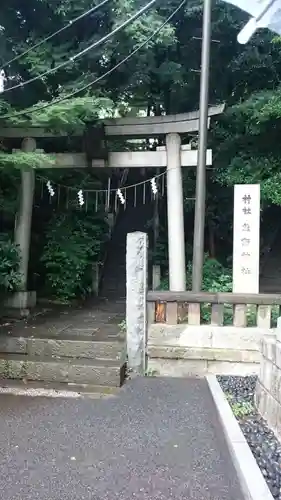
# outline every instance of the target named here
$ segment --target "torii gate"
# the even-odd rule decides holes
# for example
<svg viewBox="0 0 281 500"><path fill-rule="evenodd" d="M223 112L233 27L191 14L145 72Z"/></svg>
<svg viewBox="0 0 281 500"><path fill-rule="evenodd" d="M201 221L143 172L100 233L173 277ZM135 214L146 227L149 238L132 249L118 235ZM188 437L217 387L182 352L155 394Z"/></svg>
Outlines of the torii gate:
<svg viewBox="0 0 281 500"><path fill-rule="evenodd" d="M186 270L185 261L184 217L183 202L182 175L181 167L189 166L197 166L198 150L193 150L188 146L181 146L181 134L194 133L198 132L199 126L199 112L194 112L174 115L146 117L109 119L103 121L105 137L113 137L120 136L132 138L165 136L166 145L154 151L122 152L113 152L108 154L106 159L92 159L92 168L136 168L167 167L167 204L168 226L169 280L169 290L174 291L185 291L185 274ZM34 170L22 170L21 202L15 232L15 238L20 248L21 254L21 261L22 289L20 303L27 307L29 296L27 289L27 282L31 224L34 190ZM21 127L0 128L0 138L22 138L22 150L28 152L36 151L36 138L54 137L54 133L38 127L25 128ZM85 168L90 166L85 153L51 153L55 158L55 162L52 168ZM210 117L223 113L224 105L209 107L208 118L208 126L210 123ZM212 165L212 150L207 150L207 165ZM84 134L80 131L73 136L80 136Z"/></svg>

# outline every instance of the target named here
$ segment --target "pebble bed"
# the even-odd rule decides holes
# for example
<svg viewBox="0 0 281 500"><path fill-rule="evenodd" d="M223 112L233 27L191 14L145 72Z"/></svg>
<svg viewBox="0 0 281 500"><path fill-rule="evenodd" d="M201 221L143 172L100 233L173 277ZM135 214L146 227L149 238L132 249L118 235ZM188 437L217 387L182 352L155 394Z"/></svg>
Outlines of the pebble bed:
<svg viewBox="0 0 281 500"><path fill-rule="evenodd" d="M254 404L254 394L256 381L256 377L218 376L218 380L232 407L234 413L239 423L243 433L265 479L275 500L281 500L281 445L273 433L268 427L266 422L259 414L256 410Z"/></svg>

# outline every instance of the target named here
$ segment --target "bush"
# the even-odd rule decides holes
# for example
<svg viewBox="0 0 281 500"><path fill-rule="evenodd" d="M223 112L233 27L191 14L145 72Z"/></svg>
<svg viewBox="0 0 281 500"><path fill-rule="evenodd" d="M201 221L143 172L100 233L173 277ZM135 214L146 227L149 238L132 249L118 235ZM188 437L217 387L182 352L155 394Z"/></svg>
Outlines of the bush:
<svg viewBox="0 0 281 500"><path fill-rule="evenodd" d="M19 271L20 257L16 244L11 241L8 236L4 234L0 234L0 295L2 296L7 293L15 291L20 286L21 280L21 276Z"/></svg>
<svg viewBox="0 0 281 500"><path fill-rule="evenodd" d="M232 292L232 271L224 266L217 260L205 255L203 266L203 271L202 290L208 292ZM201 304L201 317L204 323L210 322L211 312L211 304ZM186 278L186 284L187 290L192 290L192 262L189 262L187 267ZM233 315L232 308L225 307L225 324L231 324ZM168 290L168 277L161 281L160 289Z"/></svg>
<svg viewBox="0 0 281 500"><path fill-rule="evenodd" d="M91 290L91 284L92 276L91 271L93 262L96 262L99 258L102 244L104 240L105 228L104 222L95 215L83 213L78 211L70 211L64 214L55 214L49 225L46 235L46 243L41 259L45 265L46 269L47 286L54 297L62 301L67 302L77 297L85 297Z"/></svg>
<svg viewBox="0 0 281 500"><path fill-rule="evenodd" d="M224 293L228 292L232 292L232 270L224 266L215 259L209 258L206 254L205 256L203 270L202 290L208 292L220 292ZM256 306L248 306L247 311L247 326L256 326L257 322L257 313ZM233 325L233 307L229 304L224 305L224 325ZM211 318L211 304L201 304L201 318L204 323L209 323ZM187 290L192 290L192 262L187 265L186 282ZM277 319L280 315L279 310L279 306L273 306L271 315L272 327L276 327ZM168 276L161 281L160 290L168 290Z"/></svg>
<svg viewBox="0 0 281 500"><path fill-rule="evenodd" d="M232 271L224 266L215 259L210 258L206 255L205 255L203 267L203 276L202 289L203 291L222 292L232 292ZM189 262L187 267L186 276L186 284L187 290L192 290L192 262ZM169 290L169 280L166 276L161 282L159 289L164 290Z"/></svg>

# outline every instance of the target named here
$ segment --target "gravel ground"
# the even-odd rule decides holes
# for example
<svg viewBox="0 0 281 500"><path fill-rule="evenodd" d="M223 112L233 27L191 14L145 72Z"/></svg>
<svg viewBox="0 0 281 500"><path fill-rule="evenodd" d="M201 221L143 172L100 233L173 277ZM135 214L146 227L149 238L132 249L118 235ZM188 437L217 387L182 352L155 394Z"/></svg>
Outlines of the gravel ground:
<svg viewBox="0 0 281 500"><path fill-rule="evenodd" d="M273 433L268 427L266 422L259 414L256 410L254 404L254 394L256 381L256 377L250 377L220 376L218 380L227 397L227 398L240 425L244 435L273 495L274 499L281 500L281 445Z"/></svg>

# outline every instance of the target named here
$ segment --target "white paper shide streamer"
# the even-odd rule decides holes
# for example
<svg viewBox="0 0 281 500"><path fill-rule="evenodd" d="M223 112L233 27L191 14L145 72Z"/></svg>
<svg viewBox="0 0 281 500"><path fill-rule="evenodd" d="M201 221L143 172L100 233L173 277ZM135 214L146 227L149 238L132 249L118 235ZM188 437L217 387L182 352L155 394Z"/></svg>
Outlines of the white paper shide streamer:
<svg viewBox="0 0 281 500"><path fill-rule="evenodd" d="M49 193L52 198L55 194L55 192L50 181L49 182L48 180L46 185Z"/></svg>
<svg viewBox="0 0 281 500"><path fill-rule="evenodd" d="M153 195L156 196L158 190L155 177L150 180L151 184L151 187Z"/></svg>
<svg viewBox="0 0 281 500"><path fill-rule="evenodd" d="M5 84L6 78L5 72L2 68L0 71L0 94L4 92L5 88Z"/></svg>
<svg viewBox="0 0 281 500"><path fill-rule="evenodd" d="M117 191L117 195L119 199L121 204L124 205L125 203L125 199L123 194L121 190L119 188Z"/></svg>
<svg viewBox="0 0 281 500"><path fill-rule="evenodd" d="M77 194L78 196L78 202L80 206L83 206L85 202L84 200L83 191L80 189Z"/></svg>

